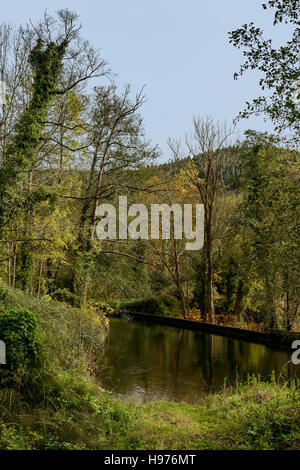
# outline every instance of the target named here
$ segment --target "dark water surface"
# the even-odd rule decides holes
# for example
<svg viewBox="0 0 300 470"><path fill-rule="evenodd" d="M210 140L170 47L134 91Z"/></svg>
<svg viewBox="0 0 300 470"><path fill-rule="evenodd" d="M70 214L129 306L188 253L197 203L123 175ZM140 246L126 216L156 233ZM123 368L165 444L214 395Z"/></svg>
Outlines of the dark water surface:
<svg viewBox="0 0 300 470"><path fill-rule="evenodd" d="M110 322L110 331L101 361L99 373L99 378L103 387L114 392L119 398L126 400L133 398L140 402L162 399L195 403L204 394L210 391L218 391L223 387L225 376L228 383L234 385L237 380L247 380L247 374L260 374L262 378L269 379L273 370L287 380L292 377L300 376L300 366L291 365L291 354L287 351L279 351L268 346L228 338L195 331L186 330L174 327L132 320L126 321L113 318Z"/></svg>

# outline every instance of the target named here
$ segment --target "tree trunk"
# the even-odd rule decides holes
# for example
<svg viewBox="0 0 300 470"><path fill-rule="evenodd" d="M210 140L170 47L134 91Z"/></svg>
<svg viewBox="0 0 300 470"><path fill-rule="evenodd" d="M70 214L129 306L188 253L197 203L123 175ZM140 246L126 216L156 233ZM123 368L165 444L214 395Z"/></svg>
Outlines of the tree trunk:
<svg viewBox="0 0 300 470"><path fill-rule="evenodd" d="M186 319L186 306L184 294L182 288L180 277L178 260L177 245L175 237L173 240L174 250L175 270L176 280L177 290L179 295L181 306L181 308L184 319Z"/></svg>
<svg viewBox="0 0 300 470"><path fill-rule="evenodd" d="M235 304L234 309L234 314L238 316L240 316L242 312L243 308L242 303L243 305L243 301L244 293L243 291L244 281L240 279L238 282L238 286L237 291Z"/></svg>
<svg viewBox="0 0 300 470"><path fill-rule="evenodd" d="M213 296L213 273L212 250L212 239L211 216L211 212L207 206L205 211L205 215L206 249L205 251L206 255L206 296L207 294L206 303L206 311L208 315L209 321L210 323L214 323L215 321L214 294Z"/></svg>

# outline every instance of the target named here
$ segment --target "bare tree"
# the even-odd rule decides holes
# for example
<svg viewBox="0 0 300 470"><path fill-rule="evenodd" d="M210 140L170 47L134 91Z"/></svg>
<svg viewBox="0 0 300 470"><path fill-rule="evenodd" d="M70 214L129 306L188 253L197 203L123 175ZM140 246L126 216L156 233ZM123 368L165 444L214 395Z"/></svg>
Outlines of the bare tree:
<svg viewBox="0 0 300 470"><path fill-rule="evenodd" d="M231 129L227 129L226 124L215 123L212 118L205 118L207 119L193 118L193 131L191 135L186 137L187 156L192 159L192 163L185 166L183 170L190 184L194 186L199 195L201 202L204 206L204 249L203 254L205 269L205 299L206 311L210 322L214 322L215 307L214 306L214 288L213 284L214 276L213 251L214 232L216 224L216 211L218 200L225 188L224 178L224 174L229 162L229 138L233 132ZM175 159L180 158L181 154L180 142L169 140L169 146Z"/></svg>
<svg viewBox="0 0 300 470"><path fill-rule="evenodd" d="M56 106L60 99L63 105L66 94L72 90L82 94L90 79L107 77L111 78L113 74L108 67L106 62L94 48L85 40L81 36L81 25L78 21L78 15L67 9L58 10L56 16L51 16L46 12L37 25L30 23L17 28L5 23L0 25L0 79L5 83L7 91L6 104L2 106L2 111L0 119L0 134L1 156L3 156L10 138L14 135L15 126L23 112L31 100L33 91L33 73L29 58L30 53L39 41L46 46L52 43L58 46L66 40L67 46L62 62L62 67L57 87L53 92ZM54 133L64 127L64 121L51 114L52 106L49 111L49 122L45 122L45 134L41 148L36 152L40 163L45 145L49 148L48 144L52 142L51 151L57 144Z"/></svg>
<svg viewBox="0 0 300 470"><path fill-rule="evenodd" d="M122 93L118 94L115 84L107 87L95 87L88 119L90 132L87 137L90 141L88 156L88 178L84 196L85 200L82 209L82 223L89 222L91 240L93 241L96 221L96 211L100 198L106 197L112 192L118 191L120 172L126 169L134 168L138 163L148 158L154 158L157 153L155 148L151 148L145 139L142 119L138 112L146 100L142 90L135 96L134 100L130 100L130 88L128 84ZM114 181L114 174L119 175ZM103 183L106 177L106 184Z"/></svg>

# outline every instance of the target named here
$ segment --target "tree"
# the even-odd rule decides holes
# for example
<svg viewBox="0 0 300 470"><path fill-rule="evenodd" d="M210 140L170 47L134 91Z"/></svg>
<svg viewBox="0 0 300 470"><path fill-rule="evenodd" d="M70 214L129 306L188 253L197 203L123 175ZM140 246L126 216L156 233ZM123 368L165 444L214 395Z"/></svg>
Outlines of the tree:
<svg viewBox="0 0 300 470"><path fill-rule="evenodd" d="M193 123L194 127L192 136L186 139L188 154L192 161L182 170L186 176L188 182L197 192L201 202L204 206L204 246L203 250L204 264L203 280L205 284L205 311L208 315L210 322L214 322L215 307L214 306L214 264L213 259L214 237L214 231L217 225L216 212L218 201L225 188L224 179L224 174L229 162L229 152L226 146L232 131L218 123L216 125L210 117L205 120L195 117ZM169 145L173 153L175 159L178 159L180 154L180 146L169 140Z"/></svg>
<svg viewBox="0 0 300 470"><path fill-rule="evenodd" d="M65 161L70 160L70 154L76 154L76 141L84 130L84 125L79 116L82 111L82 92L88 78L99 77L109 74L105 62L89 44L80 37L81 26L77 24L78 16L69 10L59 10L55 19L46 14L38 24L19 28L15 33L11 27L3 25L0 30L0 62L1 78L9 83L7 105L2 108L2 125L3 133L0 178L0 229L6 231L11 230L11 226L21 213L27 214L21 222L23 233L20 238L12 236L12 246L8 242L9 259L14 258L13 282L15 282L17 248L15 243L22 243L20 252L22 286L27 289L33 264L32 238L30 232L33 221L33 209L43 201L57 199L57 194L62 192L55 182L56 188L35 177L39 172L47 170L49 176L49 166L55 164L59 173L58 180L60 184L63 171L66 167ZM59 147L59 162L54 160Z"/></svg>
<svg viewBox="0 0 300 470"><path fill-rule="evenodd" d="M86 166L88 170L88 178L85 186L84 201L82 208L82 226L88 221L88 235L86 240L87 246L93 241L96 221L96 210L101 197L106 197L119 189L118 181L114 180L114 174L118 174L118 180L121 172L133 168L146 159L157 157L157 150L151 148L144 138L143 123L139 111L145 101L142 91L138 93L133 101L130 100L130 86L126 86L123 92L119 94L115 85L105 87L95 87L87 117L90 131L87 137L90 141L89 152L87 153Z"/></svg>
<svg viewBox="0 0 300 470"><path fill-rule="evenodd" d="M94 88L86 114L86 120L88 128L85 136L87 140L86 151L82 157L84 172L84 177L81 203L80 229L78 233L78 245L77 254L78 266L81 265L83 273L82 278L84 280L81 295L83 305L87 296L88 286L95 257L99 254L100 246L99 240L95 239L95 229L97 221L97 208L101 199L112 198L115 194L120 192L122 187L121 182L124 178L126 170L132 170L145 160L157 158L157 149L151 147L144 137L143 121L139 111L146 99L141 90L132 101L130 97L130 85L125 86L124 92L119 93L117 87L113 84L107 87L99 86Z"/></svg>
<svg viewBox="0 0 300 470"><path fill-rule="evenodd" d="M176 295L179 300L182 315L186 320L189 310L189 282L191 279L191 270L190 261L185 247L186 239L175 239L175 221L174 212L170 211L170 239L165 239L161 228L160 235L161 239L157 240L151 240L151 252L149 257L154 265L154 269L157 274L157 268L161 268L161 281L168 274L176 290ZM156 177L152 180L152 186L155 182L158 186L160 182L164 181L164 190L158 194L155 194L155 203L167 204L171 207L174 204L181 204L182 208L184 203L191 203L191 198L195 195L192 190L188 191L185 186L185 180L179 173L168 177L170 181L163 180L161 174L160 178Z"/></svg>
<svg viewBox="0 0 300 470"><path fill-rule="evenodd" d="M33 163L42 135L44 124L55 88L56 88L62 65L62 58L65 53L68 43L64 41L58 45L51 43L44 48L44 44L40 39L37 44L30 54L29 59L31 65L34 71L34 89L31 101L28 107L24 112L16 126L16 132L4 155L0 175L0 219L2 228L12 218L17 208L20 204L19 195L17 188L19 183L24 180L24 175L30 168Z"/></svg>
<svg viewBox="0 0 300 470"><path fill-rule="evenodd" d="M59 10L56 19L45 13L43 20L39 22L37 26L20 27L14 37L10 28L3 26L0 32L0 67L2 80L13 78L9 91L13 94L9 99L9 106L3 109L3 122L5 137L3 145L2 164L0 171L0 227L5 225L16 215L18 211L48 197L48 195L37 191L33 194L26 194L22 201L20 197L21 187L29 174L35 166L38 154L43 146L44 142L50 140L44 135L44 130L51 105L55 96L63 96L83 83L89 78L102 76L108 73L105 63L87 42L82 40L80 36L81 26L77 24L78 16L69 10ZM17 107L15 101L20 105L21 112L15 117L11 110ZM17 92L21 90L28 92L24 103ZM13 42L13 51L10 57L10 41ZM8 64L3 63L8 59Z"/></svg>
<svg viewBox="0 0 300 470"><path fill-rule="evenodd" d="M249 246L247 258L249 270L258 283L262 283L263 291L260 310L264 313L267 324L272 327L282 324L290 331L297 317L299 306L299 221L299 159L298 152L278 146L279 141L273 137L248 132L244 148L241 157L243 165L242 184L244 195L244 200L242 206L242 224L248 228L248 234Z"/></svg>
<svg viewBox="0 0 300 470"><path fill-rule="evenodd" d="M299 22L300 0L270 0L262 7L266 9L271 8L275 9L274 24L285 23L294 26L291 38L287 43L277 48L273 48L273 40L264 38L263 31L252 23L244 25L240 28L229 33L230 42L239 49L243 48L243 54L246 59L244 64L240 68L239 72L234 75L235 80L247 70L257 70L263 74L258 83L262 90L271 92L269 97L264 95L254 99L252 103L246 102L246 109L240 113L239 118L247 118L252 114L263 113L274 121L277 131L289 130L293 132L295 138L299 139L300 123L300 109L299 105L300 93L300 86L299 79L300 75L299 64L300 33Z"/></svg>

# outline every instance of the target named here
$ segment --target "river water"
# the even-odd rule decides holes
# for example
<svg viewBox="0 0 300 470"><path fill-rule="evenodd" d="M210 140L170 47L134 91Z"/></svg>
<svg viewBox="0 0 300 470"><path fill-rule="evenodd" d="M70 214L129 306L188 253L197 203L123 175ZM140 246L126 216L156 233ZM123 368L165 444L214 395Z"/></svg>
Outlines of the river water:
<svg viewBox="0 0 300 470"><path fill-rule="evenodd" d="M224 379L231 385L235 385L236 381L246 381L248 374L259 374L264 379L270 379L273 370L287 380L296 376L300 377L300 366L291 365L291 352L276 350L271 347L215 335L168 326L132 320L127 321L113 318L110 322L110 330L100 363L99 370L99 380L104 388L113 392L115 396L125 400L135 399L138 403L162 399L173 401L183 401L194 404L203 394L220 390L224 385Z"/></svg>

